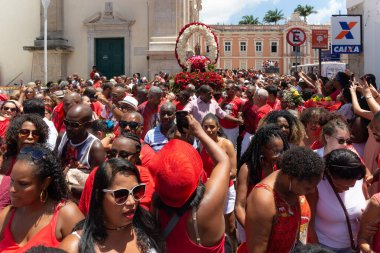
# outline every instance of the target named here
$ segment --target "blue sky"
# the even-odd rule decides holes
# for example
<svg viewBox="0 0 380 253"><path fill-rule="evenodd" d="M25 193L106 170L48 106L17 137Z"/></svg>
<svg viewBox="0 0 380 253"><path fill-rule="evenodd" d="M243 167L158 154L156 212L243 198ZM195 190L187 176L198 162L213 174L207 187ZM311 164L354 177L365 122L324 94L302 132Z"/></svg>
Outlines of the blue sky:
<svg viewBox="0 0 380 253"><path fill-rule="evenodd" d="M298 4L304 5L306 4L314 6L314 9L319 12L308 17L308 23L313 24L325 24L330 22L330 16L333 14L339 14L339 10L342 14L346 14L346 0L306 0L302 1L298 0L202 0L201 22L208 24L237 24L243 15L252 15L259 18L260 22L268 10L273 10L276 8L283 11L286 18L290 17L294 10Z"/></svg>

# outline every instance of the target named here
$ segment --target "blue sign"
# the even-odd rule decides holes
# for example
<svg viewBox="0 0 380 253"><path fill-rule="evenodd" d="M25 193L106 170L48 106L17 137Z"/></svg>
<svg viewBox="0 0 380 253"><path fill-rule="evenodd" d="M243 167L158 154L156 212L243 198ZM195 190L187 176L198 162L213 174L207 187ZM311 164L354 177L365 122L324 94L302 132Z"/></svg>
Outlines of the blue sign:
<svg viewBox="0 0 380 253"><path fill-rule="evenodd" d="M362 15L333 15L331 18L331 33L332 45L331 47L332 53L347 54L358 54L362 52Z"/></svg>
<svg viewBox="0 0 380 253"><path fill-rule="evenodd" d="M361 52L362 50L362 46L360 45L332 45L332 53L343 54L357 54Z"/></svg>
<svg viewBox="0 0 380 253"><path fill-rule="evenodd" d="M331 50L322 50L321 53L321 61L340 61L340 54L336 54L331 52Z"/></svg>

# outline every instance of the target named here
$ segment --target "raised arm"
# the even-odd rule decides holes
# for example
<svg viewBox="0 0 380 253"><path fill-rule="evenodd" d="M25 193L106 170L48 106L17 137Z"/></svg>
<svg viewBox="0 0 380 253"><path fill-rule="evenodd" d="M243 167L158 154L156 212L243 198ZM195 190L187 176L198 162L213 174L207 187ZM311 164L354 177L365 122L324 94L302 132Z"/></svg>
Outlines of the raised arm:
<svg viewBox="0 0 380 253"><path fill-rule="evenodd" d="M357 96L356 92L357 84L352 83L350 87L350 91L352 100L352 107L355 114L366 119L371 120L372 120L374 114L370 111L364 110L360 107Z"/></svg>
<svg viewBox="0 0 380 253"><path fill-rule="evenodd" d="M239 223L244 227L245 223L246 213L246 207L248 188L248 180L247 182L248 174L248 168L247 164L243 164L240 169L238 174L237 181L236 199L235 204L235 215Z"/></svg>
<svg viewBox="0 0 380 253"><path fill-rule="evenodd" d="M374 252L371 248L371 244L373 235L377 232L378 228L378 225L380 221L380 205L378 201L377 201L375 197L372 197L368 204L366 209L363 213L360 222L360 228L358 236L358 245L361 252L370 253Z"/></svg>

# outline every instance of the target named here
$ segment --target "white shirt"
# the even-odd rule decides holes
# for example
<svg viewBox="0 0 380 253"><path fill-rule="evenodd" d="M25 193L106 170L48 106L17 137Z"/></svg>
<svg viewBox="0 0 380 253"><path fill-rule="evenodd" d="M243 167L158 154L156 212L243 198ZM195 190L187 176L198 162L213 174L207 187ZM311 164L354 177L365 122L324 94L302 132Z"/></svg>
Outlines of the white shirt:
<svg viewBox="0 0 380 253"><path fill-rule="evenodd" d="M47 143L49 149L54 150L56 144L57 136L58 138L58 133L55 127L53 122L49 120L45 117L43 119L46 124L47 124L49 131Z"/></svg>

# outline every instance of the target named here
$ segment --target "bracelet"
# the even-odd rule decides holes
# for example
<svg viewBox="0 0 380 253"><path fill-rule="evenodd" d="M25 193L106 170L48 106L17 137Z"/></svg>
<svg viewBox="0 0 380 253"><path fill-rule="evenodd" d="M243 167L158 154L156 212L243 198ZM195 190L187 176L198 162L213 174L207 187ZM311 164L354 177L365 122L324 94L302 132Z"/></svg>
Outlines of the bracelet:
<svg viewBox="0 0 380 253"><path fill-rule="evenodd" d="M369 99L374 97L371 95L365 96L366 99Z"/></svg>

